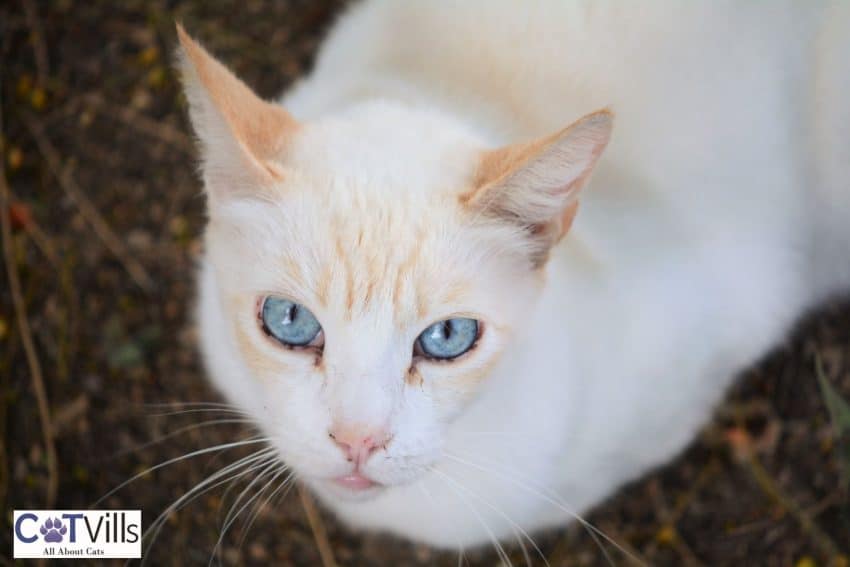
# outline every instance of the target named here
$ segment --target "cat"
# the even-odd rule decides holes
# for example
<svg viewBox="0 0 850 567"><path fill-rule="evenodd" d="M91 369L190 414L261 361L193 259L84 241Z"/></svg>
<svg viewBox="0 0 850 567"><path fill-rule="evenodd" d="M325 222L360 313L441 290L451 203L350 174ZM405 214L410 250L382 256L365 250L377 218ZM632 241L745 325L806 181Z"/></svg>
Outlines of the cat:
<svg viewBox="0 0 850 567"><path fill-rule="evenodd" d="M352 5L331 30L312 70L277 103L262 100L178 26L180 68L202 159L201 169L209 210L197 313L204 358L211 380L227 399L253 417L283 461L343 522L443 548L464 548L566 524L629 482L680 453L704 425L736 375L775 347L804 312L850 287L850 10L849 2L651 2L404 2L368 0Z"/></svg>

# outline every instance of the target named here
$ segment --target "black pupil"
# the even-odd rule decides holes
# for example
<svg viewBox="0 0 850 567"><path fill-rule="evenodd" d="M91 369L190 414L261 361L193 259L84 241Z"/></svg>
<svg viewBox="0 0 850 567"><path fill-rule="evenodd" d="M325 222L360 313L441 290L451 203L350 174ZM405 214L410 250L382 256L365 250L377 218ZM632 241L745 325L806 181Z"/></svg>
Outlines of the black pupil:
<svg viewBox="0 0 850 567"><path fill-rule="evenodd" d="M449 320L442 323L442 332L444 339L448 341L451 337L453 330L453 328Z"/></svg>
<svg viewBox="0 0 850 567"><path fill-rule="evenodd" d="M286 312L283 322L286 325L290 324L294 321L297 316L297 305L292 304Z"/></svg>

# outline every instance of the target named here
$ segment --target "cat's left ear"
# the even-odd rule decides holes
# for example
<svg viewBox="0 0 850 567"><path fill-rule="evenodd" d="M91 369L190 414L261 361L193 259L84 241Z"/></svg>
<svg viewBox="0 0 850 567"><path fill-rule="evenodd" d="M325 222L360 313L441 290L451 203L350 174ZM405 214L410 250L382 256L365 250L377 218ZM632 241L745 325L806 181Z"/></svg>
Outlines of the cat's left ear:
<svg viewBox="0 0 850 567"><path fill-rule="evenodd" d="M296 120L279 105L262 100L248 87L185 32L181 24L176 25L181 48L178 52L178 59L193 126L201 145L204 181L211 202L236 196L255 196L274 189L282 179L283 171L281 160L287 145L298 128Z"/></svg>
<svg viewBox="0 0 850 567"><path fill-rule="evenodd" d="M569 229L577 211L579 191L586 182L610 138L614 115L607 109L592 113L550 136L527 143L517 144L486 152L482 155L471 190L461 196L461 204L475 213L488 215L522 227L530 239L533 266L539 267L545 264L551 247L559 241Z"/></svg>

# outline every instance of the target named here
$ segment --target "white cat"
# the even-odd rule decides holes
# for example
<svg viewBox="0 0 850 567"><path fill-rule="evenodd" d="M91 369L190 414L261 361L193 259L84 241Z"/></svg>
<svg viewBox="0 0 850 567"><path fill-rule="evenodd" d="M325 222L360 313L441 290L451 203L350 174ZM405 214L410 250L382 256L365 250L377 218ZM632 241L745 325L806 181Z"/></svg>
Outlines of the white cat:
<svg viewBox="0 0 850 567"><path fill-rule="evenodd" d="M775 346L804 311L850 283L850 2L763 2L449 1L410 2L367 0L351 8L327 38L314 71L277 104L262 101L180 29L182 67L193 123L200 141L209 211L198 314L211 379L228 399L252 415L288 465L348 524L390 532L441 547L463 547L565 523L637 476L677 455L703 426L735 375Z"/></svg>

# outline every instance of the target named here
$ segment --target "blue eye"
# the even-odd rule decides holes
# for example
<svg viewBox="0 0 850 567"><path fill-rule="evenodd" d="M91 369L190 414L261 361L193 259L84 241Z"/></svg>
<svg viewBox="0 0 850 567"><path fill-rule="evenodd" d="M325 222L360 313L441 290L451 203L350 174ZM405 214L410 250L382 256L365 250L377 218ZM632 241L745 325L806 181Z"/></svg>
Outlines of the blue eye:
<svg viewBox="0 0 850 567"><path fill-rule="evenodd" d="M417 345L424 355L431 358L444 360L456 358L469 350L475 343L479 334L479 324L477 320L468 318L454 318L437 322L423 331L417 339Z"/></svg>
<svg viewBox="0 0 850 567"><path fill-rule="evenodd" d="M320 346L310 344L315 342L321 331L321 326L313 314L307 309L301 305L280 297L269 296L264 299L261 311L261 316L264 328L267 332L279 341L289 346Z"/></svg>

